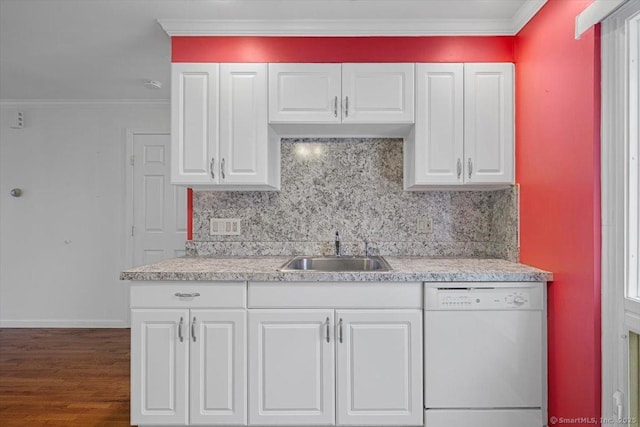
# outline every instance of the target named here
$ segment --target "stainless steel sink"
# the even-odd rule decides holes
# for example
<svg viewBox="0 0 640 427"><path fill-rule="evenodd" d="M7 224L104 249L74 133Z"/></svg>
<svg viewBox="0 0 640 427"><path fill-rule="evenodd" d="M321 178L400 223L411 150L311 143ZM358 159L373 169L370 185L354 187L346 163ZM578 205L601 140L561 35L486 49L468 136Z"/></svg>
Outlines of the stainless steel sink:
<svg viewBox="0 0 640 427"><path fill-rule="evenodd" d="M391 268L385 259L379 256L361 257L346 256L336 257L322 257L300 256L290 260L281 267L279 271L288 272L302 271L319 272L364 272L373 271L382 272L391 270Z"/></svg>

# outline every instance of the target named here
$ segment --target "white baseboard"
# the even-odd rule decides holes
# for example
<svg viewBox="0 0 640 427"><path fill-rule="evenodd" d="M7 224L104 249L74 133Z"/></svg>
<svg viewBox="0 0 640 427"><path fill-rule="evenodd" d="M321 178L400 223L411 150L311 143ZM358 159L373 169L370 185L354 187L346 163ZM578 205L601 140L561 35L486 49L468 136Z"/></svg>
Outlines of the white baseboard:
<svg viewBox="0 0 640 427"><path fill-rule="evenodd" d="M49 319L27 320L20 320L0 319L0 328L127 328L131 326L127 322L122 320L99 320L92 319L91 320L75 319L71 320L67 319Z"/></svg>

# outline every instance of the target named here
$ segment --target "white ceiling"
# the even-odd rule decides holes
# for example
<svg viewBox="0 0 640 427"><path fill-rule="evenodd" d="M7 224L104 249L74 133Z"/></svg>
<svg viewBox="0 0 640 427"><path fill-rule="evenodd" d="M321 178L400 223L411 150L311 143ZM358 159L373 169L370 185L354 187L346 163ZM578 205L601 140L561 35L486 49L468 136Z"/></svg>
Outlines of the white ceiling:
<svg viewBox="0 0 640 427"><path fill-rule="evenodd" d="M371 28L401 28L397 33L414 34L514 34L541 6L545 0L0 0L0 100L160 100L169 98L170 54L170 38L158 23L158 18L173 33L202 33L255 34L255 28L269 28L264 33L274 33L273 28L297 28L280 32L307 34L325 23L335 23L339 20L343 28L354 23L366 23ZM148 90L141 85L148 79L160 80L164 85L161 90ZM197 20L195 26L185 27L186 22Z"/></svg>

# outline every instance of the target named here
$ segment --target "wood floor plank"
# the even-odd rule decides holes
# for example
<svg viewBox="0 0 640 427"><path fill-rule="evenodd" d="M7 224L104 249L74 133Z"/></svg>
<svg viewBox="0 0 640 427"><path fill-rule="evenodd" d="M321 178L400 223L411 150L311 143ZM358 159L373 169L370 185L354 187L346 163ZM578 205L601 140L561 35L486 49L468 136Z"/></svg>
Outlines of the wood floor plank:
<svg viewBox="0 0 640 427"><path fill-rule="evenodd" d="M68 426L129 427L130 371L130 329L50 329L0 328L0 424L4 427Z"/></svg>

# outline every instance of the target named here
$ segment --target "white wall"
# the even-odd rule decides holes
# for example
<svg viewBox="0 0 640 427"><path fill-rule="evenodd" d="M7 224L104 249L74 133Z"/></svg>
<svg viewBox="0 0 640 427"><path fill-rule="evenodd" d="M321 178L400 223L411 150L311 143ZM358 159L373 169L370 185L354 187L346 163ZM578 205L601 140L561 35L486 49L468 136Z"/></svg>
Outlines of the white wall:
<svg viewBox="0 0 640 427"><path fill-rule="evenodd" d="M169 130L169 105L101 104L40 104L18 105L5 103L0 106L0 327L31 326L97 326L119 327L128 325L128 283L118 280L119 272L129 265L125 257L125 160L126 130ZM25 128L20 130L10 128L11 115L18 110L26 112ZM10 197L10 190L17 187L23 190L22 198Z"/></svg>

